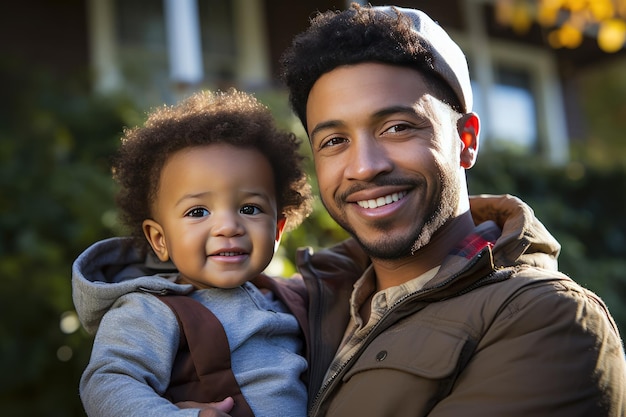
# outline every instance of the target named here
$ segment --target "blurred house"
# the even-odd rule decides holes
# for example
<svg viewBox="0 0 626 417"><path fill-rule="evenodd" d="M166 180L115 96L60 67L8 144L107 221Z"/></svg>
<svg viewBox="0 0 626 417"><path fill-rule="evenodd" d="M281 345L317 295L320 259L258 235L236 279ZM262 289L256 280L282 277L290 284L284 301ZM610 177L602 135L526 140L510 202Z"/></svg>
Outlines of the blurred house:
<svg viewBox="0 0 626 417"><path fill-rule="evenodd" d="M250 91L282 88L278 76L279 57L294 35L306 28L309 19L317 10L344 9L350 1L342 0L33 0L26 2L7 2L0 18L1 59L22 63L34 69L50 71L60 77L78 77L87 73L94 92L124 91L146 105L173 102L190 91L200 88L218 89L233 86ZM568 161L568 138L585 128L578 107L576 80L581 71L623 54L624 50L611 54L601 52L591 33L576 49L553 49L548 45L546 31L536 24L531 24L522 35L497 20L496 0L396 0L394 4L423 9L440 23L463 48L469 60L476 94L476 111L481 115L483 146L513 148L522 152L535 153L558 165ZM371 4L389 4L371 0Z"/></svg>

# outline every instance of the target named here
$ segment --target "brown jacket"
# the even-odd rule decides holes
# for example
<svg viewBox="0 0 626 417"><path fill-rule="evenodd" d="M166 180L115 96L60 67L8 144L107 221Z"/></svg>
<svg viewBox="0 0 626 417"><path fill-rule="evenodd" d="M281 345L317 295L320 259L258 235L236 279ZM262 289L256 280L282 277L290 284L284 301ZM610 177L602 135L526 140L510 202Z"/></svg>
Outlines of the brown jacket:
<svg viewBox="0 0 626 417"><path fill-rule="evenodd" d="M558 244L524 203L511 196L471 198L471 208L476 224L492 219L503 230L493 249L486 247L470 260L454 254L446 258L437 275L422 289L392 307L379 324L369 335L363 348L334 375L325 381L324 375L341 339L348 320L348 299L354 282L369 263L352 240L313 255L310 251L300 251L297 262L309 290L311 341L310 399L312 416L413 416L445 417L524 416L626 416L626 364L622 342L614 322L601 299L557 271Z"/></svg>

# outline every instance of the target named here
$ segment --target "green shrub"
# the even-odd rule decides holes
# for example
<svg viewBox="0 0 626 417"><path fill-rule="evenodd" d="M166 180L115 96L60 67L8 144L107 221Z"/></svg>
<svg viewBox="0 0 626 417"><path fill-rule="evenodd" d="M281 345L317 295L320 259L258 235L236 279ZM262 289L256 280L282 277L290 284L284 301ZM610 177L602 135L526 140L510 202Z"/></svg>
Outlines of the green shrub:
<svg viewBox="0 0 626 417"><path fill-rule="evenodd" d="M3 317L0 329L0 414L15 416L70 416L83 415L77 393L78 379L88 359L91 341L83 332L72 330L71 263L80 252L94 241L115 234L115 222L111 221L113 210L113 188L109 173L108 158L117 143L120 129L136 114L132 104L125 99L94 97L77 81L60 83L46 74L27 73L2 64L0 69L6 108L0 114L0 273L3 280L3 289L0 293L0 313ZM61 320L64 316L69 327L61 328Z"/></svg>

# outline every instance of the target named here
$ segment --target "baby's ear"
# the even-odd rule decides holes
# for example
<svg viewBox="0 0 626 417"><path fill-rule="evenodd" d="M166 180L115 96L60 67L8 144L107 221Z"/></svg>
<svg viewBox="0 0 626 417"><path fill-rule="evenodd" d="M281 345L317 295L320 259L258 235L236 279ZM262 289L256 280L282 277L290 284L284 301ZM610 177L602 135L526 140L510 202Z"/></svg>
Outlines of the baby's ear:
<svg viewBox="0 0 626 417"><path fill-rule="evenodd" d="M169 260L169 254L167 248L165 237L163 230L160 224L155 221L151 219L148 219L143 222L142 226L144 234L146 237L153 250L161 262L166 262Z"/></svg>
<svg viewBox="0 0 626 417"><path fill-rule="evenodd" d="M275 253L278 249L283 232L285 228L286 222L286 218L282 217L277 219L276 230L275 243L274 247L274 251Z"/></svg>
<svg viewBox="0 0 626 417"><path fill-rule="evenodd" d="M276 235L275 239L276 243L279 243L281 239L283 231L284 231L286 223L286 218L282 217L277 219Z"/></svg>

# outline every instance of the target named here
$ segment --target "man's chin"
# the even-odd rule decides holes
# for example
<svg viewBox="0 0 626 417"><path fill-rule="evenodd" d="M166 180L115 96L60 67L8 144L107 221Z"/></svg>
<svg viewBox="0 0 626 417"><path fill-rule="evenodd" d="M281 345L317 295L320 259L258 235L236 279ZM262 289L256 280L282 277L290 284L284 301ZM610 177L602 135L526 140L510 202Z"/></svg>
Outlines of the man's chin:
<svg viewBox="0 0 626 417"><path fill-rule="evenodd" d="M368 256L372 258L386 260L394 260L406 258L411 255L411 250L414 241L412 240L406 242L404 241L393 240L365 241L365 240L353 235Z"/></svg>

